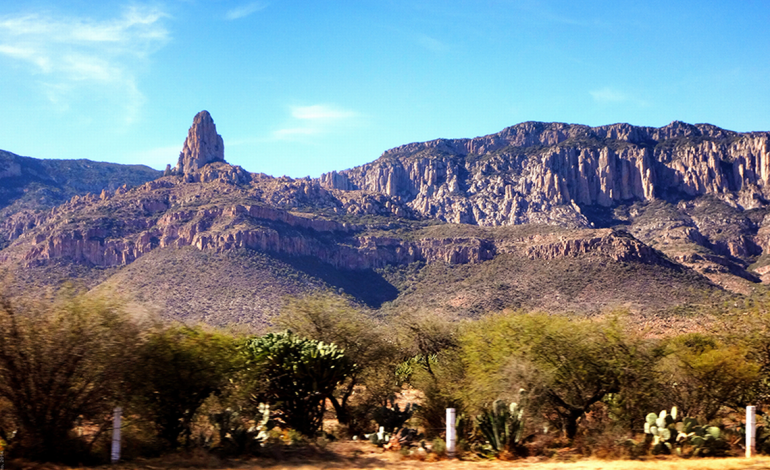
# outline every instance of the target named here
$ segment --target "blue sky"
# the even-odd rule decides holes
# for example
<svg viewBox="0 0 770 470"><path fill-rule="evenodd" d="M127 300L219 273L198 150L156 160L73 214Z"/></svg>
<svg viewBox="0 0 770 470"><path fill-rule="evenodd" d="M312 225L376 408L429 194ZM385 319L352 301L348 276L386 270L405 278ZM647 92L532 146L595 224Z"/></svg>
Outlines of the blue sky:
<svg viewBox="0 0 770 470"><path fill-rule="evenodd" d="M497 1L411 0L352 1L226 0L88 1L84 0L20 1L2 0L0 12L0 149L35 158L85 158L122 163L143 163L159 169L175 163L194 114L209 109L225 142L225 159L254 172L297 177L353 167L374 160L386 149L410 142L491 134L522 121L555 121L596 125L624 122L660 127L674 120L711 123L737 131L770 130L770 31L770 1Z"/></svg>

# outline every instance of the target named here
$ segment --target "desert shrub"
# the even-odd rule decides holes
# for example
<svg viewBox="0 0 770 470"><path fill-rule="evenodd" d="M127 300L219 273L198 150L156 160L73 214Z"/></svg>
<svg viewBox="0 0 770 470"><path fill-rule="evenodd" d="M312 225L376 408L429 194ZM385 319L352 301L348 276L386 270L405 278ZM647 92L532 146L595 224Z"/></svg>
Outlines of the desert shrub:
<svg viewBox="0 0 770 470"><path fill-rule="evenodd" d="M379 407L372 413L373 419L377 424L379 426L383 427L389 432L394 432L404 426L406 422L410 419L418 407L414 406L410 403L405 405L403 411L397 403L395 403L390 406L383 406Z"/></svg>
<svg viewBox="0 0 770 470"><path fill-rule="evenodd" d="M423 392L423 401L415 414L420 421L428 438L436 437L445 430L446 408L455 408L458 416L467 412L463 397L463 382L465 375L464 363L460 359L458 346L461 324L432 312L420 311L402 315L394 319L398 333L399 348L404 358L395 371L399 381L404 381Z"/></svg>
<svg viewBox="0 0 770 470"><path fill-rule="evenodd" d="M241 455L247 453L256 454L268 439L268 432L273 427L270 418L270 407L266 404L260 404L256 413L252 412L245 416L240 412L231 408L209 414L209 421L214 424L218 435L217 451L224 455Z"/></svg>
<svg viewBox="0 0 770 470"><path fill-rule="evenodd" d="M719 339L718 347L728 345L740 349L740 353L748 361L757 365L759 378L752 390L743 389L742 405L765 403L770 399L770 293L747 300L748 305L739 305L736 310L717 316L720 322L719 327L712 332L713 336Z"/></svg>
<svg viewBox="0 0 770 470"><path fill-rule="evenodd" d="M282 420L285 425L309 437L314 436L321 425L325 408L325 402L333 393L337 386L348 378L356 369L356 364L345 355L343 350L334 345L297 336L289 331L279 333L270 333L264 336L250 339L245 344L244 352L257 373L266 383L264 389L257 395L257 399L274 405L277 412L276 418Z"/></svg>
<svg viewBox="0 0 770 470"><path fill-rule="evenodd" d="M625 332L617 319L596 321L541 314L504 313L487 317L470 326L461 339L461 356L466 365L468 402L477 409L480 404L496 399L515 400L514 392L523 389L527 391L530 406L557 417L557 421L569 439L575 438L579 420L596 404L611 395L623 395L653 380L655 357L640 339Z"/></svg>
<svg viewBox="0 0 770 470"><path fill-rule="evenodd" d="M118 403L125 386L123 373L132 361L139 339L140 327L117 304L101 298L87 298L69 290L61 292L55 299L23 300L0 299L0 399L7 403L10 420L18 427L18 434L13 440L15 453L39 460L85 460L96 442L111 425L111 409ZM95 432L86 439L80 439L72 433L76 420L86 421Z"/></svg>
<svg viewBox="0 0 770 470"><path fill-rule="evenodd" d="M676 405L684 416L700 417L705 423L713 420L722 407L742 407L754 393L759 383L761 366L748 357L749 352L745 345L737 344L726 345L714 336L701 333L688 333L671 338L665 345L665 356L660 362L658 368L661 375L661 388L666 390L668 405Z"/></svg>
<svg viewBox="0 0 770 470"><path fill-rule="evenodd" d="M329 398L340 424L347 426L349 434L357 434L368 430L372 412L380 406L384 406L387 401L399 388L393 374L399 357L393 341L389 341L384 325L342 298L328 295L318 295L299 298L288 298L274 322L277 326L291 331L301 337L336 345L343 349L346 356L357 364ZM356 395L355 404L351 400L355 390Z"/></svg>
<svg viewBox="0 0 770 470"><path fill-rule="evenodd" d="M204 401L212 394L220 394L230 384L230 380L245 364L237 348L236 339L223 333L207 331L200 327L171 326L157 328L150 332L146 340L138 350L130 373L132 394L136 411L156 425L158 435L166 445L172 448L178 446L181 437L186 445L190 444L192 419Z"/></svg>
<svg viewBox="0 0 770 470"><path fill-rule="evenodd" d="M399 348L405 360L411 358L422 358L422 366L430 372L431 366L429 360L444 352L456 350L459 345L458 341L461 325L458 321L435 312L424 311L406 313L392 319L398 332Z"/></svg>

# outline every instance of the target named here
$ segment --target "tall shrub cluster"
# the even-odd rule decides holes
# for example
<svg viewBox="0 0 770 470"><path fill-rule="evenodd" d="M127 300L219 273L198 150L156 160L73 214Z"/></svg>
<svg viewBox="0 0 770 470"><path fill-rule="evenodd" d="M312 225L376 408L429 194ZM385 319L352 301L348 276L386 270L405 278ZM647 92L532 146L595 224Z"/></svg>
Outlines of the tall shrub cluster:
<svg viewBox="0 0 770 470"><path fill-rule="evenodd" d="M155 453L198 444L213 446L211 435L195 434L196 423L207 422L218 429L219 440L241 440L227 444L240 450L254 448L247 441L264 441L267 423L275 423L312 438L320 428L329 399L341 423L349 426L355 421L349 400L355 386L370 382L372 392L378 385L371 378L374 365L383 363L387 348L364 315L343 303L324 297L291 304L281 320L303 332L304 336L288 330L250 337L239 337L206 328L152 323L133 318L117 303L67 292L55 298L36 301L0 300L0 438L10 446L6 456L19 455L43 460L88 461L89 455L105 459L113 407L123 407L127 441L139 439L144 452ZM349 352L337 344L349 346Z"/></svg>
<svg viewBox="0 0 770 470"><path fill-rule="evenodd" d="M545 437L595 450L603 438L641 451L709 455L725 451L727 431L724 425L725 412L770 399L770 317L762 308L740 315L724 312L709 330L657 337L627 326L620 315L599 319L576 318L538 313L507 312L488 315L476 320L449 320L430 311L383 319L370 316L338 298L326 296L290 300L274 320L275 330L264 335L241 337L207 328L153 323L131 316L117 303L67 292L51 299L0 301L0 437L7 447L6 456L21 455L38 459L80 462L107 457L113 407L123 406L127 452L150 454L198 445L229 452L254 452L270 439L273 425L311 438L317 434L327 413L333 411L342 430L350 435L376 431L378 424L392 429L418 425L426 439L440 438L448 406L457 409L460 442L486 454L525 453ZM401 409L394 399L404 386L417 389L422 397L420 406Z"/></svg>
<svg viewBox="0 0 770 470"><path fill-rule="evenodd" d="M603 438L612 440L614 446L635 445L637 452L665 448L653 445L656 434L643 432L650 413L677 407L694 431L670 437L688 443L724 443L722 438L710 441L704 437L721 435L719 426L707 427L708 422L716 424L731 412L741 414L746 405L762 403L768 398L766 350L762 348L768 340L770 320L764 312L730 317L730 328L716 327L699 332L654 336L625 324L622 314L597 320L539 313L504 312L456 325L456 341L434 352L430 362L418 353L410 363L410 384L425 392L426 400L421 411L428 428L440 424L434 415L442 408L451 405L465 415L478 417L484 423L492 422L489 413L508 403L526 403L524 409L517 405L522 422L517 422L517 436L529 436L530 440L547 435L570 442L591 443ZM489 424L465 435L467 439L484 440L479 434L490 435ZM737 421L732 431L737 443L742 429ZM697 455L706 455L704 450L692 446ZM695 435L706 428L711 434ZM518 452L525 448L517 443Z"/></svg>
<svg viewBox="0 0 770 470"><path fill-rule="evenodd" d="M141 335L137 323L127 318L116 304L100 299L86 299L68 292L53 300L41 300L15 304L6 299L0 300L0 397L6 404L0 439L15 444L27 454L44 459L55 459L94 445L96 439L107 430L112 407L124 397L125 381L124 371L131 367L134 359L132 352ZM72 438L73 423L87 419L96 430L93 439L85 441ZM8 434L12 428L18 430L13 438Z"/></svg>

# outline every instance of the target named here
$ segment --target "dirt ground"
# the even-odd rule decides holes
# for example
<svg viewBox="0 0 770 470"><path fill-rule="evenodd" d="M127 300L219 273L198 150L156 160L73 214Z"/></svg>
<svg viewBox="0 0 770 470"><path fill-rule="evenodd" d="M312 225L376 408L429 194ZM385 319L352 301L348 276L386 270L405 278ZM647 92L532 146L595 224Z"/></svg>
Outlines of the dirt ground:
<svg viewBox="0 0 770 470"><path fill-rule="evenodd" d="M155 459L134 461L113 465L96 467L100 470L171 470L194 469L229 470L344 470L348 469L377 470L519 470L733 470L759 470L770 469L770 456L762 456L751 459L741 458L705 458L701 459L651 458L645 461L582 459L571 461L558 461L541 458L520 459L508 461L473 459L461 460L457 459L421 460L411 457L404 457L398 452L386 452L366 442L343 441L331 443L324 449L302 449L295 451L282 451L280 455L268 457L223 460L202 451L189 454L170 455ZM5 469L44 470L70 470L70 468L49 464L37 464L17 461L6 463Z"/></svg>
<svg viewBox="0 0 770 470"><path fill-rule="evenodd" d="M343 441L331 443L325 448L308 453L304 451L288 452L268 458L237 459L224 461L206 454L182 456L170 456L149 461L127 463L118 466L102 467L117 470L139 469L158 470L173 470L185 468L193 468L253 470L339 470L347 469L386 470L496 470L519 469L542 470L593 470L598 469L619 470L709 470L770 469L770 457L764 456L751 459L741 458L686 459L672 458L655 458L645 461L612 461L592 459L580 459L570 462L562 462L540 458L521 459L508 461L471 459L465 460L452 459L422 460L403 456L398 452L386 452L366 442Z"/></svg>

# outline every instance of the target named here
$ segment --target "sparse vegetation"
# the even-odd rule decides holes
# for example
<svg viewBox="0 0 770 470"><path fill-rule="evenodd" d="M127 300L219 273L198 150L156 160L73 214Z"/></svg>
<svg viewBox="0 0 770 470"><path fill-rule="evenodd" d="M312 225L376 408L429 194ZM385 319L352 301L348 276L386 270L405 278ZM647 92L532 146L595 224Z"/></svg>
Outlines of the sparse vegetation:
<svg viewBox="0 0 770 470"><path fill-rule="evenodd" d="M428 455L421 443L441 438L447 406L457 409L459 449L467 455L499 456L552 455L566 446L578 455L640 456L669 452L691 457L737 453L743 430L740 416L745 406L768 397L768 299L712 310L715 320L700 333L651 335L616 314L594 319L512 311L484 315L478 320L451 319L426 311L386 319L396 329L388 330L363 311L333 295L287 300L276 324L296 330L243 338L199 327L152 324L136 320L112 303L68 293L52 299L4 301L0 317L0 439L7 443L8 458L23 456L42 460L99 462L105 459L111 407L122 403L126 419L126 438L133 450L126 456L152 455L180 445L221 456L247 454L270 455L282 446L302 446L314 442L324 417L335 417L346 426L335 431L340 437L392 427L370 438L386 449L400 449L404 455ZM404 383L419 393L419 406L396 401ZM650 415L649 410L677 408L677 412ZM443 450L438 440L433 453L437 459ZM320 445L326 446L332 436L324 434Z"/></svg>

